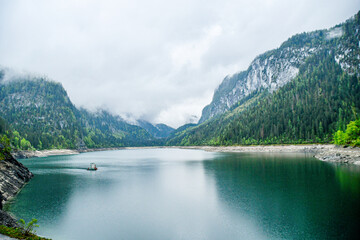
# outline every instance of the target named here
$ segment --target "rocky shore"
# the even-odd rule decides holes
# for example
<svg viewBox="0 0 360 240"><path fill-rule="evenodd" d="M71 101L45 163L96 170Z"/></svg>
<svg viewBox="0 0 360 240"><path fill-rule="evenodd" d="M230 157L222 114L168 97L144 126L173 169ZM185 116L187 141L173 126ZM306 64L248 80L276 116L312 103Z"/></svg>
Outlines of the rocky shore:
<svg viewBox="0 0 360 240"><path fill-rule="evenodd" d="M46 150L26 151L20 151L12 152L13 157L17 159L21 159L37 157L59 156L62 155L72 155L89 152L102 151L107 151L125 149L129 149L126 147L120 147L118 148L102 148L82 149L77 150L71 149L54 149Z"/></svg>
<svg viewBox="0 0 360 240"><path fill-rule="evenodd" d="M331 148L326 151L322 151L316 154L315 157L320 160L330 162L340 163L360 165L360 148L355 147L347 147L347 148L336 146L332 148Z"/></svg>
<svg viewBox="0 0 360 240"><path fill-rule="evenodd" d="M356 147L346 147L329 144L318 144L316 145L280 145L258 146L230 146L226 147L222 146L208 146L186 147L181 147L179 148L192 149L201 149L206 151L219 152L237 152L278 153L308 153L312 155L316 158L320 160L329 162L351 164L360 165L360 148Z"/></svg>
<svg viewBox="0 0 360 240"><path fill-rule="evenodd" d="M73 150L75 149L55 149L45 150L25 151L19 151L13 152L11 153L13 157L17 159L21 159L37 157L59 156L62 155L73 155L77 154L90 152L105 151L121 150L126 149L136 149L157 148L162 148L164 147L118 147L116 148L92 148ZM169 147L165 147L164 148L168 148Z"/></svg>
<svg viewBox="0 0 360 240"><path fill-rule="evenodd" d="M52 149L50 150L31 151L20 151L12 152L13 157L17 159L31 158L34 157L46 157L50 156L67 155L79 154L80 152L80 151L69 149Z"/></svg>
<svg viewBox="0 0 360 240"><path fill-rule="evenodd" d="M306 145L267 145L245 146L168 146L146 147L130 147L108 148L86 149L77 150L65 149L59 149L35 151L24 151L12 153L14 157L19 158L44 157L59 155L67 155L78 154L88 152L133 149L143 149L166 148L196 149L215 152L237 152L270 153L307 153L311 154L316 158L322 161L360 165L360 148L339 146L331 144L310 144Z"/></svg>
<svg viewBox="0 0 360 240"><path fill-rule="evenodd" d="M2 145L0 143L0 151L4 158L4 159L0 161L0 225L4 225L10 227L17 227L18 225L16 220L9 214L3 211L2 207L4 203L16 195L20 190L33 176L33 175L25 166L20 163L9 153L4 150Z"/></svg>

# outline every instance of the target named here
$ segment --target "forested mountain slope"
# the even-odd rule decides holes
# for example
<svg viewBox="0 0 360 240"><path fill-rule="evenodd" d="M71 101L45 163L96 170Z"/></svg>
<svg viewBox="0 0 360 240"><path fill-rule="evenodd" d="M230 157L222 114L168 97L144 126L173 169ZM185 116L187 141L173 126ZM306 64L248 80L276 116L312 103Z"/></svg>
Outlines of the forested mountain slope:
<svg viewBox="0 0 360 240"><path fill-rule="evenodd" d="M359 65L358 51L359 47L358 38L358 14L344 24L338 25L330 29L298 34L292 37L282 44L278 49L272 50L260 55L254 59L246 71L242 71L231 76L227 76L216 90L211 103L203 109L202 115L199 124L213 117L221 114L229 110L241 100L256 91L262 91L267 90L271 93L283 86L295 78L299 72L300 66L305 63L306 59L314 55L325 48L331 48L334 52L336 61L341 65L342 69L349 73L358 72L359 70L358 63Z"/></svg>
<svg viewBox="0 0 360 240"><path fill-rule="evenodd" d="M38 149L61 148L83 148L133 146L146 145L153 144L153 137L140 127L128 124L119 117L111 114L105 111L100 111L96 113L91 113L83 109L79 110L73 105L61 84L41 78L31 77L20 77L16 79L8 80L4 81L4 76L7 71L2 71L0 82L0 116L6 121L9 128L7 132L12 144L15 148L26 149L34 148Z"/></svg>
<svg viewBox="0 0 360 240"><path fill-rule="evenodd" d="M137 120L137 125L138 125L143 128L150 134L154 137L157 138L167 138L175 129L164 124L151 124L150 122L143 120Z"/></svg>
<svg viewBox="0 0 360 240"><path fill-rule="evenodd" d="M163 144L164 140L158 139L168 136L166 145L210 145L294 143L330 142L335 130L345 130L346 123L359 117L360 107L360 89L359 85L360 65L360 12L351 19L330 29L299 34L290 38L277 49L269 51L257 57L246 70L225 78L214 94L213 101L204 109L199 125L187 125L174 130L164 125L150 125L144 122L137 126L129 124L119 117L104 111L93 113L83 109L78 109L73 105L61 84L38 77L21 77L8 79L6 70L0 70L0 134L9 136L12 147L21 149L84 148L156 145Z"/></svg>
<svg viewBox="0 0 360 240"><path fill-rule="evenodd" d="M282 44L280 48L261 55L254 60L247 71L226 78L216 91L212 103L204 108L202 120L203 122L197 126L189 128L168 140L167 145L250 144L330 142L334 132L339 129L344 130L346 123L357 118L360 111L360 84L359 80L360 66L360 12L355 17L331 29L296 35ZM279 71L274 76L275 68Z"/></svg>

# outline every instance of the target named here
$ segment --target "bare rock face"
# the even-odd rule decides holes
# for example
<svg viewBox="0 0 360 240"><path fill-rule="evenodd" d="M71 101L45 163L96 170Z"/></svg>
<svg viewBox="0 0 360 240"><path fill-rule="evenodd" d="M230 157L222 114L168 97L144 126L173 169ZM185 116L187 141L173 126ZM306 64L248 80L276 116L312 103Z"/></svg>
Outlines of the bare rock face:
<svg viewBox="0 0 360 240"><path fill-rule="evenodd" d="M0 225L2 225L10 227L17 227L19 226L15 218L13 217L8 213L1 210L0 211Z"/></svg>
<svg viewBox="0 0 360 240"><path fill-rule="evenodd" d="M6 158L0 161L0 225L5 225L11 227L16 227L17 225L16 220L7 213L1 210L2 208L2 204L8 200L16 195L25 184L27 182L34 176L27 168L12 157L10 153L6 152L0 143L0 151Z"/></svg>
<svg viewBox="0 0 360 240"><path fill-rule="evenodd" d="M270 93L285 85L287 83L296 77L299 71L299 66L304 62L306 58L319 50L318 48L302 47L286 47L270 51L259 56L251 63L247 71L240 72L231 76L227 76L216 90L212 102L204 108L199 123L203 122L217 115L224 113L241 100L256 91L261 91L267 89Z"/></svg>
<svg viewBox="0 0 360 240"><path fill-rule="evenodd" d="M341 66L342 70L351 75L353 74L360 75L360 59L359 55L360 47L360 12L342 24L326 30L320 30L308 33L297 34L287 40L278 48L264 53L255 58L246 71L242 71L230 76L227 76L215 91L212 102L203 109L199 123L221 114L229 110L235 105L244 99L251 98L251 94L267 90L271 93L275 91L294 79L298 74L302 64L310 57L323 50L327 50L333 53L335 61Z"/></svg>

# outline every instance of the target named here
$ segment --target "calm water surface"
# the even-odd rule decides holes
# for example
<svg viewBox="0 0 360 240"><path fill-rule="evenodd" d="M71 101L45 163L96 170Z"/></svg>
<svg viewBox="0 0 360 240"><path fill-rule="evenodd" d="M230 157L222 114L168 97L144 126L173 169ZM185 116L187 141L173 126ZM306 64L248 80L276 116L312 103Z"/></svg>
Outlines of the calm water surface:
<svg viewBox="0 0 360 240"><path fill-rule="evenodd" d="M211 153L198 150L164 149L142 149L86 153L78 155L29 159L21 161L36 175L7 208L19 218L29 220L33 217L39 219L38 233L56 240L107 239L352 239L356 239L360 226L360 167L329 164L304 155L288 154L251 154ZM85 171L91 162L95 162L100 170L95 172Z"/></svg>

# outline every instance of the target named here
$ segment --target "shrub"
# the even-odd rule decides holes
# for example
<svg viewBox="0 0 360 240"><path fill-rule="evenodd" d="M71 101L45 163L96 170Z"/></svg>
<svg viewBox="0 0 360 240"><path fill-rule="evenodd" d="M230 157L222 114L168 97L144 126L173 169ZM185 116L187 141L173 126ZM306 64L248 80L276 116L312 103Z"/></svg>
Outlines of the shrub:
<svg viewBox="0 0 360 240"><path fill-rule="evenodd" d="M26 220L20 219L19 221L20 225L20 229L21 229L24 235L28 235L36 233L37 232L33 229L36 227L40 227L35 223L37 223L37 219L33 218L27 225L25 221Z"/></svg>
<svg viewBox="0 0 360 240"><path fill-rule="evenodd" d="M343 145L348 144L354 146L360 146L360 119L356 119L358 120L352 121L348 124L346 129L345 132L338 130L334 135L334 143L338 145Z"/></svg>
<svg viewBox="0 0 360 240"><path fill-rule="evenodd" d="M6 235L13 238L25 240L51 240L49 239L37 236L34 234L30 233L29 235L25 236L22 231L18 228L13 228L1 225L0 226L0 232L1 234Z"/></svg>

